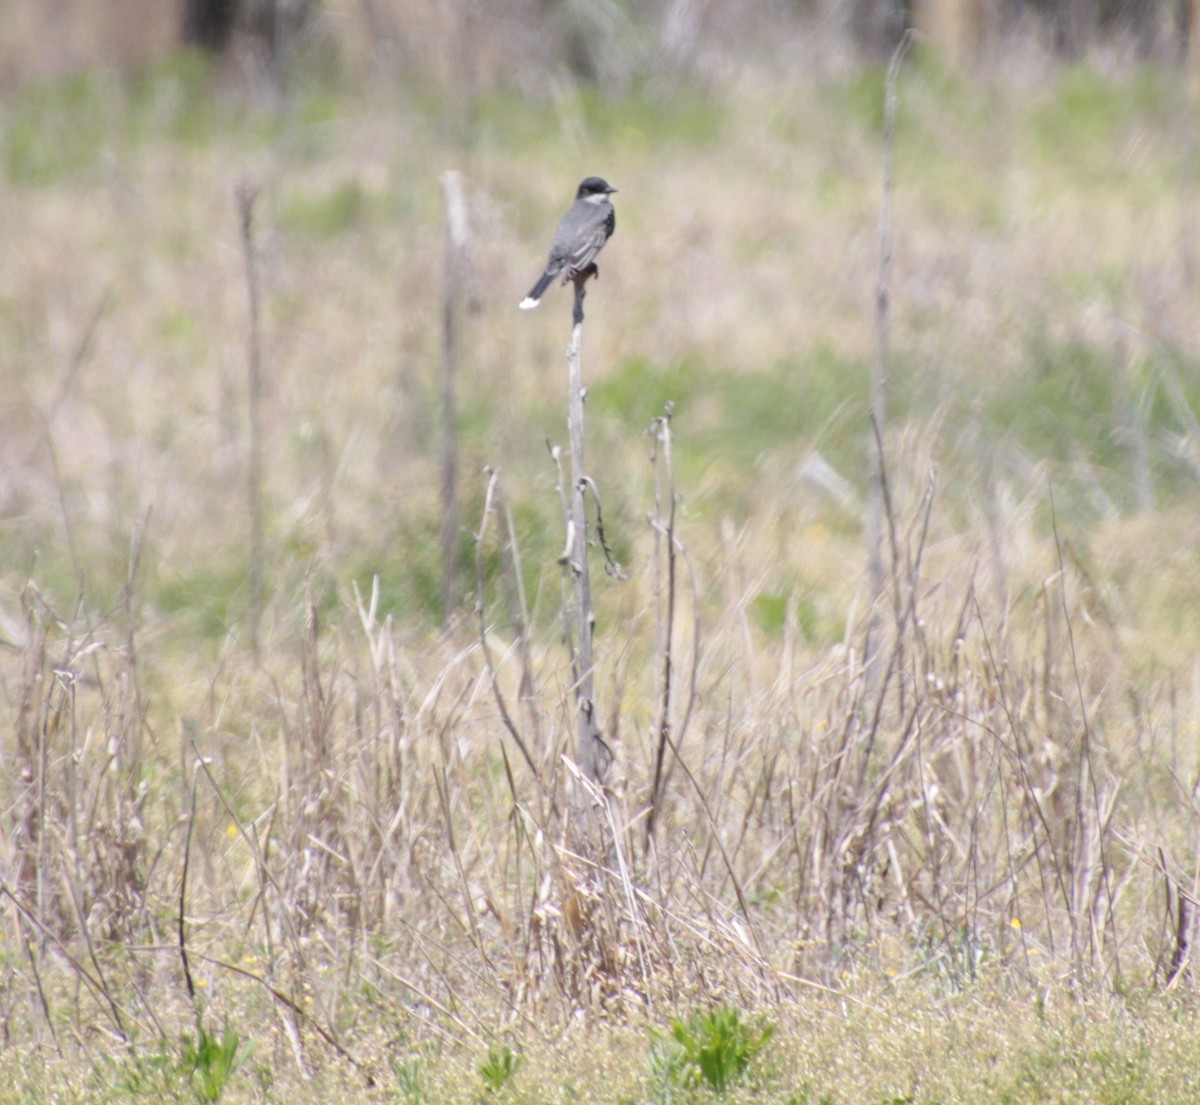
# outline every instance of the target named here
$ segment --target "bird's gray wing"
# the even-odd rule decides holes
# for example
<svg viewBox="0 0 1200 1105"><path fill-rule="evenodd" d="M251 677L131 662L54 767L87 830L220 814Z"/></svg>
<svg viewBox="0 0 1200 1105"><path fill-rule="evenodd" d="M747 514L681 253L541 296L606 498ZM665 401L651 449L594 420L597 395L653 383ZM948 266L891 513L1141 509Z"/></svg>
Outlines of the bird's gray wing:
<svg viewBox="0 0 1200 1105"><path fill-rule="evenodd" d="M577 243L577 247L567 261L572 272L581 272L590 265L607 240L608 234L605 224L601 222L585 239Z"/></svg>
<svg viewBox="0 0 1200 1105"><path fill-rule="evenodd" d="M557 231L550 253L550 262L560 269L565 268L572 273L578 273L590 265L610 234L606 225L612 207L603 207L589 203L577 203L564 218Z"/></svg>

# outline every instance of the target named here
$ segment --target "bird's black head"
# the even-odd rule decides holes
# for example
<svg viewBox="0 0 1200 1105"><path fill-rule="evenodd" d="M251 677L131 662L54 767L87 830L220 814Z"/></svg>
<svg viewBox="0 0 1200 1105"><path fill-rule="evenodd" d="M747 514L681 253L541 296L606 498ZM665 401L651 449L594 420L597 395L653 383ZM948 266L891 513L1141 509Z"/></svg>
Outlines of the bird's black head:
<svg viewBox="0 0 1200 1105"><path fill-rule="evenodd" d="M583 180L579 187L576 198L581 199L591 196L614 194L618 190L611 186L602 178L596 176L592 176Z"/></svg>

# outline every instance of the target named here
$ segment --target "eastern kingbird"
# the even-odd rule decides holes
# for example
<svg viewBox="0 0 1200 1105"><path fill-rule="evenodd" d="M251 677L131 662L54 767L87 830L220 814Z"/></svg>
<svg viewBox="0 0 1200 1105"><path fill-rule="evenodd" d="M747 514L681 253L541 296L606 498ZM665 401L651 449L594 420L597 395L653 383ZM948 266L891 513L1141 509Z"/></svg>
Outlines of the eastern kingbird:
<svg viewBox="0 0 1200 1105"><path fill-rule="evenodd" d="M551 247L545 271L528 295L519 305L522 310L537 307L541 297L556 277L563 273L563 283L596 270L594 260L615 229L615 211L608 196L618 191L601 178L593 176L583 180L578 189L575 202L560 222Z"/></svg>

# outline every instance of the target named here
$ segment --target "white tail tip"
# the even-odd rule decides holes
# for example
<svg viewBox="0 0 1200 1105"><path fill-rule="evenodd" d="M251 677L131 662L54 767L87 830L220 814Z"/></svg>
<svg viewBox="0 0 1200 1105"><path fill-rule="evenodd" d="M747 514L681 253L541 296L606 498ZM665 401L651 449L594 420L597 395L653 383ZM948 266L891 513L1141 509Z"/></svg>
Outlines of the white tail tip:
<svg viewBox="0 0 1200 1105"><path fill-rule="evenodd" d="M529 310L535 308L539 305L540 300L529 297L527 297L519 304L519 308L523 310Z"/></svg>

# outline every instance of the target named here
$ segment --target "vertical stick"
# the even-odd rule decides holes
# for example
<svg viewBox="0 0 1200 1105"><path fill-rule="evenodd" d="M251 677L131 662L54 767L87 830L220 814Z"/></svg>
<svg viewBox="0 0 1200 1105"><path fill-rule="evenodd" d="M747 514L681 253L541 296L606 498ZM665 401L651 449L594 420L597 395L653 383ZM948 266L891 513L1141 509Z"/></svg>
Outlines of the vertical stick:
<svg viewBox="0 0 1200 1105"><path fill-rule="evenodd" d="M585 777L596 783L602 783L607 764L597 748L601 743L594 696L593 649L594 614L591 600L585 501L586 483L584 456L584 410L586 391L583 385L580 354L586 277L576 279L572 337L568 350L568 424L571 458L571 529L570 567L574 583L574 615L577 637L574 671L578 712L578 764Z"/></svg>
<svg viewBox="0 0 1200 1105"><path fill-rule="evenodd" d="M459 574L458 547L459 519L457 481L457 401L456 386L459 340L458 336L463 266L467 241L467 217L460 173L447 170L440 177L446 209L442 309L442 352L443 388L441 476L442 522L441 542L442 562L443 625L447 623L455 606Z"/></svg>
<svg viewBox="0 0 1200 1105"><path fill-rule="evenodd" d="M665 537L666 547L666 600L665 623L661 631L661 664L660 711L657 729L658 737L649 811L646 822L646 844L648 849L652 841L663 787L663 772L666 748L671 742L671 702L674 667L672 650L676 600L677 566L675 543L676 498L671 450L671 421L674 404L667 401L663 416L656 419L657 443L661 445L662 460L661 469L655 456L656 480L664 482L668 501L665 534L659 528L662 524L661 510L663 497L656 484L656 545Z"/></svg>
<svg viewBox="0 0 1200 1105"><path fill-rule="evenodd" d="M253 220L257 191L250 183L244 181L239 185L236 193L245 266L249 310L248 377L249 453L247 479L248 506L250 517L250 542L248 574L250 596L248 616L251 647L256 660L259 655L259 635L264 589L262 477L263 455L261 417L262 386L259 277L254 237Z"/></svg>
<svg viewBox="0 0 1200 1105"><path fill-rule="evenodd" d="M896 87L900 68L911 39L911 33L905 33L893 54L887 71L885 87L884 160L881 209L878 236L879 254L875 296L875 356L871 375L870 406L871 431L868 436L869 486L867 509L868 568L871 610L864 661L869 667L878 652L881 621L880 604L884 583L885 461L883 448L886 426L886 410L889 381L889 333L891 249L891 212L894 187L894 156L897 100Z"/></svg>
<svg viewBox="0 0 1200 1105"><path fill-rule="evenodd" d="M480 528L475 540L476 552L476 607L481 648L492 687L494 698L502 720L534 776L538 778L537 766L528 747L512 719L500 689L498 674L488 642L484 566L484 544L489 516L496 511L498 524L504 521L501 509L500 479L498 473L488 465L485 470L489 477L489 481ZM500 541L502 547L505 538L501 534Z"/></svg>
<svg viewBox="0 0 1200 1105"><path fill-rule="evenodd" d="M512 515L502 494L501 485L497 483L495 493L497 514L505 526L500 548L508 555L502 558L501 576L511 623L517 634L517 648L522 667L519 695L526 710L535 748L542 748L540 716L536 707L537 690L530 639L528 606L523 579L519 547Z"/></svg>

